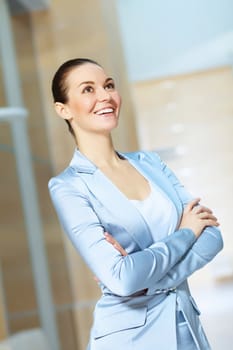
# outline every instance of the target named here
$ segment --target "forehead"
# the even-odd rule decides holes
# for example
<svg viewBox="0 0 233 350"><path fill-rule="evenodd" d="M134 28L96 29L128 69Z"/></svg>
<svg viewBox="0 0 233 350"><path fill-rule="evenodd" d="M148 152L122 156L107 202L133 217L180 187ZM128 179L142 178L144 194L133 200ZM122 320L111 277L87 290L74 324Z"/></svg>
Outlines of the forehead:
<svg viewBox="0 0 233 350"><path fill-rule="evenodd" d="M73 84L78 85L82 83L82 82L89 81L96 82L100 80L101 80L105 81L108 77L106 73L103 68L95 64L90 63L86 63L82 65L74 68L69 72L66 78L67 85L70 86Z"/></svg>

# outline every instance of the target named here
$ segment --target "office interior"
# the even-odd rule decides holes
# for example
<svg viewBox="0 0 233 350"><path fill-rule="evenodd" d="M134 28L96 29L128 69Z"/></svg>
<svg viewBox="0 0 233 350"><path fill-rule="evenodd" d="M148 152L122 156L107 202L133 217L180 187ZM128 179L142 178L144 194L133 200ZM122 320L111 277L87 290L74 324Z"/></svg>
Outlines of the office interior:
<svg viewBox="0 0 233 350"><path fill-rule="evenodd" d="M187 2L183 0L168 1L111 0L80 1L42 0L0 0L0 155L1 159L0 190L0 349L81 350L86 349L95 304L101 294L91 273L63 233L50 199L47 187L48 180L68 165L76 146L65 125L55 114L50 87L53 75L58 66L67 59L78 57L90 57L101 63L116 79L123 101L119 129L113 133L117 150L129 152L139 149L157 151L162 158L174 171L185 186L215 212L220 222L224 240L224 249L213 261L190 278L192 292L202 312L201 318L214 350L231 349L233 338L231 327L233 319L233 247L231 214L232 210L233 172L233 4L228 0L222 2L206 0L204 4L201 0Z"/></svg>

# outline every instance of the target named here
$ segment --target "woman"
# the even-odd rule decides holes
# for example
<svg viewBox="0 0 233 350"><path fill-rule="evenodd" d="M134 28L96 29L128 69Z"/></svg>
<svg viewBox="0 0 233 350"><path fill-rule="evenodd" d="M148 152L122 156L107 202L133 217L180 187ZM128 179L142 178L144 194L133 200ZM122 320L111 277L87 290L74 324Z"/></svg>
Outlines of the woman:
<svg viewBox="0 0 233 350"><path fill-rule="evenodd" d="M93 325L88 350L114 350L120 348L126 350L195 350L208 350L210 347L199 320L199 311L189 291L187 279L190 275L210 261L222 248L223 244L217 221L211 210L199 204L200 198L192 199L173 174L154 152L138 152L126 154L115 151L110 133L118 124L121 101L113 79L107 75L102 67L94 61L87 59L74 59L64 63L57 71L53 79L52 88L56 111L67 123L77 145L72 161L67 169L49 182L51 197L64 230L98 280L103 293L95 308Z"/></svg>

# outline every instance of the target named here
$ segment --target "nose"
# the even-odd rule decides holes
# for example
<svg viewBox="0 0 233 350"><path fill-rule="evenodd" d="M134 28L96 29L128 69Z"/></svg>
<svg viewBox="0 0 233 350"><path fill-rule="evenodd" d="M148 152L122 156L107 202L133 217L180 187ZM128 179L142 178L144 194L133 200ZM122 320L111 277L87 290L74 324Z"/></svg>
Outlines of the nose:
<svg viewBox="0 0 233 350"><path fill-rule="evenodd" d="M97 90L97 99L100 101L107 101L111 99L111 94L110 96L109 90L108 92L105 88L101 87Z"/></svg>

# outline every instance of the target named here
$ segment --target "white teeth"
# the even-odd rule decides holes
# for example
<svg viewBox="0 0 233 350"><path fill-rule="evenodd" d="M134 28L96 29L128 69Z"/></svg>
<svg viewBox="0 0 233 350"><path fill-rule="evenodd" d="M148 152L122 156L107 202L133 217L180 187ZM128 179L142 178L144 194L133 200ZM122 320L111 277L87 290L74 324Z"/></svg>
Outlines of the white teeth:
<svg viewBox="0 0 233 350"><path fill-rule="evenodd" d="M113 111L113 109L111 108L106 108L104 109L103 109L99 111L96 112L97 115L105 114L110 113L114 112Z"/></svg>

